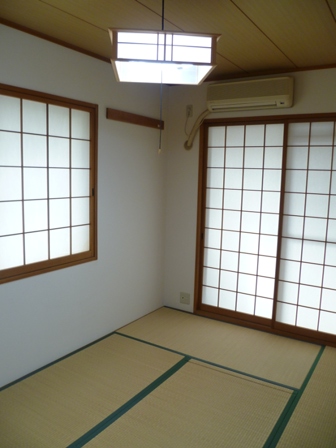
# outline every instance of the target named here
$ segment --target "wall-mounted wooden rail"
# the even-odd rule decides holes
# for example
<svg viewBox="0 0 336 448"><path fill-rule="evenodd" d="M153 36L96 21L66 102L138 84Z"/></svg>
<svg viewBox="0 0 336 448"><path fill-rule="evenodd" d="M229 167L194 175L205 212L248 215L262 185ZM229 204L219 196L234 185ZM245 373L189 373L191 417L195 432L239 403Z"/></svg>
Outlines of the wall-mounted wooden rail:
<svg viewBox="0 0 336 448"><path fill-rule="evenodd" d="M109 108L106 108L106 118L109 119L129 123L144 126L150 127L158 129L164 129L164 122L159 120L144 116L118 110Z"/></svg>

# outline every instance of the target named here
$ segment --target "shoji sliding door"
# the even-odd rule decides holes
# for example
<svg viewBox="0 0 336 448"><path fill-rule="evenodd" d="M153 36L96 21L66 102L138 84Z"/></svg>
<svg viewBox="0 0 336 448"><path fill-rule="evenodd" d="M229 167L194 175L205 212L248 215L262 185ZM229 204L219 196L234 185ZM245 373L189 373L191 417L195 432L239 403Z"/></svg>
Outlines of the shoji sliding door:
<svg viewBox="0 0 336 448"><path fill-rule="evenodd" d="M203 146L200 156L200 179L195 311L201 314L290 334L295 333L313 339L318 339L321 332L323 340L336 340L336 288L336 195L335 118L324 121L320 118L304 121L302 117L290 121L279 117L275 120L256 120L245 123L241 121L207 122L203 127Z"/></svg>

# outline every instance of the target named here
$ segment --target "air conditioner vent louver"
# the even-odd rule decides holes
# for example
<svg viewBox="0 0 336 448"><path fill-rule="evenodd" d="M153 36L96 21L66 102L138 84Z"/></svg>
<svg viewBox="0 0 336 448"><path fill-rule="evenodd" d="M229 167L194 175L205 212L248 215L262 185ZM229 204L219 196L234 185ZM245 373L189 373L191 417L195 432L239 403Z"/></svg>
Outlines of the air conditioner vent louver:
<svg viewBox="0 0 336 448"><path fill-rule="evenodd" d="M207 107L209 111L214 112L257 109L280 108L287 108L292 106L293 102L293 78L289 77L281 77L279 78L274 78L255 80L210 84L207 91Z"/></svg>

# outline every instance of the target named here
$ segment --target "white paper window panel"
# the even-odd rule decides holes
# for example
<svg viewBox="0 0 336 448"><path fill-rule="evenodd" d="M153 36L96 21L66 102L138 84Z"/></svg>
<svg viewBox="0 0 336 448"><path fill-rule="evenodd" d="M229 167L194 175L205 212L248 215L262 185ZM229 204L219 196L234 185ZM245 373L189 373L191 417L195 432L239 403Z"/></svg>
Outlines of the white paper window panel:
<svg viewBox="0 0 336 448"><path fill-rule="evenodd" d="M221 266L220 266L222 270L226 270L237 271L238 267L238 252L222 251L221 256Z"/></svg>
<svg viewBox="0 0 336 448"><path fill-rule="evenodd" d="M240 231L241 214L240 212L236 211L224 210L223 217L223 229L227 230Z"/></svg>
<svg viewBox="0 0 336 448"><path fill-rule="evenodd" d="M256 291L256 276L247 274L239 273L238 280L238 291L245 294L250 294L254 295Z"/></svg>
<svg viewBox="0 0 336 448"><path fill-rule="evenodd" d="M275 274L276 262L276 258L273 257L259 256L258 265L258 275L271 278L274 278Z"/></svg>
<svg viewBox="0 0 336 448"><path fill-rule="evenodd" d="M207 208L206 213L206 224L205 222L206 227L211 228L216 228L220 229L222 226L222 210L212 209Z"/></svg>
<svg viewBox="0 0 336 448"><path fill-rule="evenodd" d="M24 168L23 172L24 176L24 199L28 200L29 199L42 199L47 198L47 169L41 168Z"/></svg>
<svg viewBox="0 0 336 448"><path fill-rule="evenodd" d="M289 146L287 150L287 169L307 169L308 163L308 147L295 147Z"/></svg>
<svg viewBox="0 0 336 448"><path fill-rule="evenodd" d="M300 285L298 302L300 306L304 306L318 309L320 305L321 293L321 289L322 288L305 285Z"/></svg>
<svg viewBox="0 0 336 448"><path fill-rule="evenodd" d="M89 198L77 198L71 200L72 206L72 226L88 224L90 223L90 202Z"/></svg>
<svg viewBox="0 0 336 448"><path fill-rule="evenodd" d="M245 146L262 146L264 145L265 125L247 125L246 128L245 142Z"/></svg>
<svg viewBox="0 0 336 448"><path fill-rule="evenodd" d="M280 193L270 192L265 192L265 190L262 194L262 211L266 213L279 213L280 201Z"/></svg>
<svg viewBox="0 0 336 448"><path fill-rule="evenodd" d="M266 147L265 149L264 162L264 168L267 169L274 169L281 168L282 166L283 148L282 146L280 147Z"/></svg>
<svg viewBox="0 0 336 448"><path fill-rule="evenodd" d="M45 136L33 135L23 134L23 166L47 167L47 140Z"/></svg>
<svg viewBox="0 0 336 448"><path fill-rule="evenodd" d="M336 333L336 314L334 313L327 312L321 311L320 314L319 326L318 330L322 332L329 333L335 335Z"/></svg>
<svg viewBox="0 0 336 448"><path fill-rule="evenodd" d="M72 179L71 184L72 196L74 197L85 196L89 196L90 194L90 170L84 169L79 170L73 169L72 172Z"/></svg>
<svg viewBox="0 0 336 448"><path fill-rule="evenodd" d="M266 136L265 145L268 146L283 146L283 142L284 124L267 124L266 127Z"/></svg>
<svg viewBox="0 0 336 448"><path fill-rule="evenodd" d="M203 285L207 286L216 287L214 288L218 287L219 283L219 270L205 267L203 270Z"/></svg>
<svg viewBox="0 0 336 448"><path fill-rule="evenodd" d="M255 168L261 168L263 167L263 163L264 153L263 147L250 147L245 149L244 164L244 168L250 169Z"/></svg>
<svg viewBox="0 0 336 448"><path fill-rule="evenodd" d="M261 217L261 233L265 234L269 234L278 235L279 217L277 214L271 214L263 213Z"/></svg>
<svg viewBox="0 0 336 448"><path fill-rule="evenodd" d="M310 127L310 123L291 123L290 125L289 123L288 134L288 144L291 145L307 145L309 141Z"/></svg>
<svg viewBox="0 0 336 448"><path fill-rule="evenodd" d="M224 148L208 148L208 167L219 168L223 167L224 165Z"/></svg>
<svg viewBox="0 0 336 448"><path fill-rule="evenodd" d="M61 198L70 196L70 169L49 169L49 198Z"/></svg>
<svg viewBox="0 0 336 448"><path fill-rule="evenodd" d="M306 192L307 180L307 170L287 170L286 173L285 191L288 192L300 193L304 193Z"/></svg>
<svg viewBox="0 0 336 448"><path fill-rule="evenodd" d="M239 249L239 244L240 236L239 232L229 231L223 230L222 235L222 249L228 250L231 251L238 251Z"/></svg>
<svg viewBox="0 0 336 448"><path fill-rule="evenodd" d="M260 213L248 212L242 212L242 219L241 230L245 232L259 233L260 229Z"/></svg>
<svg viewBox="0 0 336 448"><path fill-rule="evenodd" d="M219 267L220 261L220 252L219 250L211 249L204 249L204 266L208 267L217 268L217 270L220 266Z"/></svg>
<svg viewBox="0 0 336 448"><path fill-rule="evenodd" d="M48 245L48 231L40 232L30 233L25 235L25 258L26 264L29 264L46 260L49 258Z"/></svg>
<svg viewBox="0 0 336 448"><path fill-rule="evenodd" d="M254 314L255 306L255 297L250 295L239 293L237 295L237 305L236 310L239 312L252 315Z"/></svg>
<svg viewBox="0 0 336 448"><path fill-rule="evenodd" d="M237 291L237 279L238 275L236 272L232 272L224 270L223 269L220 273L220 287L221 289L225 289L233 291Z"/></svg>
<svg viewBox="0 0 336 448"><path fill-rule="evenodd" d="M327 265L336 266L336 244L334 243L327 243L326 246L326 253L325 264Z"/></svg>
<svg viewBox="0 0 336 448"><path fill-rule="evenodd" d="M63 227L68 227L70 224L70 199L51 199L49 202L50 226L51 229Z"/></svg>
<svg viewBox="0 0 336 448"><path fill-rule="evenodd" d="M257 274L257 270L258 256L256 255L248 254L244 254L240 253L239 258L239 272L244 273L255 275Z"/></svg>
<svg viewBox="0 0 336 448"><path fill-rule="evenodd" d="M70 168L69 147L69 140L64 138L50 137L49 140L49 167Z"/></svg>
<svg viewBox="0 0 336 448"><path fill-rule="evenodd" d="M284 237L301 238L302 238L303 232L303 224L304 222L303 217L289 216L284 216L283 219L283 223L282 234Z"/></svg>
<svg viewBox="0 0 336 448"><path fill-rule="evenodd" d="M239 189L239 191L242 187L242 169L226 169L225 172L225 188L230 189Z"/></svg>
<svg viewBox="0 0 336 448"><path fill-rule="evenodd" d="M219 305L218 303L219 308L227 309L229 310L233 310L234 312L236 305L236 293L232 291L220 290L219 295Z"/></svg>
<svg viewBox="0 0 336 448"><path fill-rule="evenodd" d="M72 140L71 143L71 164L72 168L90 168L90 142L81 140Z"/></svg>
<svg viewBox="0 0 336 448"><path fill-rule="evenodd" d="M281 185L281 171L279 170L264 170L263 175L263 190L276 191L280 191Z"/></svg>
<svg viewBox="0 0 336 448"><path fill-rule="evenodd" d="M327 289L323 288L322 291L322 296L321 309L323 310L330 311L336 313L336 290L332 289Z"/></svg>
<svg viewBox="0 0 336 448"><path fill-rule="evenodd" d="M272 318L273 306L273 300L261 297L256 297L256 301L255 314L257 316L266 318L270 319Z"/></svg>
<svg viewBox="0 0 336 448"><path fill-rule="evenodd" d="M259 191L246 191L246 189L243 193L243 204L242 209L245 211L260 211L261 209L261 192Z"/></svg>
<svg viewBox="0 0 336 448"><path fill-rule="evenodd" d="M90 249L90 227L88 224L87 226L73 227L71 231L72 233L72 254L74 254L89 251Z"/></svg>
<svg viewBox="0 0 336 448"><path fill-rule="evenodd" d="M334 195L336 194L336 172L334 171L333 171L331 176L332 176L331 184L331 188L330 193Z"/></svg>
<svg viewBox="0 0 336 448"><path fill-rule="evenodd" d="M325 249L325 243L321 242L305 240L303 243L303 246L302 261L307 262L322 264L324 263Z"/></svg>
<svg viewBox="0 0 336 448"><path fill-rule="evenodd" d="M336 220L329 219L328 222L328 236L327 240L330 242L336 242Z"/></svg>
<svg viewBox="0 0 336 448"><path fill-rule="evenodd" d="M20 103L20 99L4 95L0 95L0 129L10 131L20 131L20 112L21 108Z"/></svg>
<svg viewBox="0 0 336 448"><path fill-rule="evenodd" d="M263 172L262 170L252 169L246 169L244 170L243 181L243 188L249 190L261 190L262 184Z"/></svg>
<svg viewBox="0 0 336 448"><path fill-rule="evenodd" d="M225 134L226 130L225 126L221 126L215 127L217 126L210 126L208 132L208 147L224 147L225 138Z"/></svg>
<svg viewBox="0 0 336 448"><path fill-rule="evenodd" d="M207 187L210 188L223 188L223 186L224 170L219 168L208 168L207 173Z"/></svg>
<svg viewBox="0 0 336 448"><path fill-rule="evenodd" d="M225 190L224 197L224 208L226 209L237 210L241 210L241 200L242 192L239 190Z"/></svg>
<svg viewBox="0 0 336 448"><path fill-rule="evenodd" d="M0 236L14 234L22 232L22 202L0 202Z"/></svg>
<svg viewBox="0 0 336 448"><path fill-rule="evenodd" d="M319 311L317 310L299 306L297 310L297 320L296 324L298 327L305 328L313 330L317 330L318 325Z"/></svg>
<svg viewBox="0 0 336 448"><path fill-rule="evenodd" d="M300 261L301 260L302 252L302 241L301 239L289 238L282 238L281 243L281 258L283 259Z"/></svg>
<svg viewBox="0 0 336 448"><path fill-rule="evenodd" d="M212 288L204 286L202 290L202 303L206 305L215 306L217 306L218 296L218 289L216 288Z"/></svg>
<svg viewBox="0 0 336 448"><path fill-rule="evenodd" d="M323 171L318 171L310 170L308 174L308 179L307 192L310 193L329 194L331 181L331 177L329 172Z"/></svg>
<svg viewBox="0 0 336 448"><path fill-rule="evenodd" d="M280 263L280 268L279 279L284 281L293 282L299 282L300 270L300 263L298 262L285 260L281 260Z"/></svg>
<svg viewBox="0 0 336 448"><path fill-rule="evenodd" d="M324 279L323 286L326 288L336 289L336 267L326 266L325 265L324 275Z"/></svg>
<svg viewBox="0 0 336 448"><path fill-rule="evenodd" d="M303 216L304 214L305 206L305 202L306 198L305 194L297 193L286 193L285 195L284 206L284 214L293 215Z"/></svg>
<svg viewBox="0 0 336 448"><path fill-rule="evenodd" d="M241 252L252 253L258 253L259 243L259 234L241 233L240 242L240 250Z"/></svg>
<svg viewBox="0 0 336 448"><path fill-rule="evenodd" d="M296 308L296 306L285 303L278 302L277 304L276 321L286 324L291 325L295 325L296 321L297 306Z"/></svg>
<svg viewBox="0 0 336 448"><path fill-rule="evenodd" d="M11 132L0 131L0 166L21 166L21 149L20 134Z"/></svg>
<svg viewBox="0 0 336 448"><path fill-rule="evenodd" d="M227 147L232 146L243 146L244 142L245 127L243 126L228 126L227 129L226 143Z"/></svg>
<svg viewBox="0 0 336 448"><path fill-rule="evenodd" d="M210 229L205 229L204 241L205 247L214 248L220 249L221 241L221 232L220 230Z"/></svg>
<svg viewBox="0 0 336 448"><path fill-rule="evenodd" d="M275 279L258 276L257 279L257 295L265 298L273 299L274 295L274 280Z"/></svg>
<svg viewBox="0 0 336 448"><path fill-rule="evenodd" d="M21 168L4 167L0 167L0 201L22 200Z"/></svg>
<svg viewBox="0 0 336 448"><path fill-rule="evenodd" d="M243 164L243 158L244 152L243 147L237 147L233 148L226 148L225 155L225 166L228 168L242 168Z"/></svg>
<svg viewBox="0 0 336 448"><path fill-rule="evenodd" d="M320 240L324 241L325 240L327 224L327 220L326 219L314 218L307 218L305 219L304 230L304 239Z"/></svg>
<svg viewBox="0 0 336 448"><path fill-rule="evenodd" d="M278 240L277 236L263 235L262 233L260 236L259 249L260 256L261 255L263 255L275 257L277 253L277 244Z"/></svg>
<svg viewBox="0 0 336 448"><path fill-rule="evenodd" d="M66 228L64 229L50 230L50 258L53 259L61 257L70 255L70 228Z"/></svg>
<svg viewBox="0 0 336 448"><path fill-rule="evenodd" d="M90 114L89 112L72 109L71 112L71 134L72 138L84 139L88 140L90 137Z"/></svg>
<svg viewBox="0 0 336 448"><path fill-rule="evenodd" d="M334 122L315 122L311 124L311 128L310 143L312 145L332 145L333 141L334 129Z"/></svg>
<svg viewBox="0 0 336 448"><path fill-rule="evenodd" d="M15 235L13 236L8 236L0 237L0 269L8 269L14 267L23 265L23 235Z"/></svg>
<svg viewBox="0 0 336 448"><path fill-rule="evenodd" d="M46 135L47 123L47 108L46 104L34 101L26 100L22 100L23 116L23 133L29 133Z"/></svg>
<svg viewBox="0 0 336 448"><path fill-rule="evenodd" d="M223 190L219 189L207 189L206 194L206 201L207 207L212 208L222 208L223 204ZM73 174L74 172L76 170L73 170ZM89 184L88 187L89 189Z"/></svg>
<svg viewBox="0 0 336 448"><path fill-rule="evenodd" d="M24 228L25 232L31 232L43 230L48 230L48 208L46 200L40 200L38 201L24 201Z"/></svg>
<svg viewBox="0 0 336 448"><path fill-rule="evenodd" d="M301 273L300 282L307 285L318 286L318 287L322 286L323 266L315 264L303 263L301 265Z"/></svg>
<svg viewBox="0 0 336 448"><path fill-rule="evenodd" d="M277 298L278 302L284 302L294 304L296 305L298 300L298 291L299 287L298 283L292 283L288 282L280 281L278 283L278 294Z"/></svg>
<svg viewBox="0 0 336 448"><path fill-rule="evenodd" d="M307 216L316 217L326 218L328 216L328 212L329 198L327 195L323 195L307 194L306 199L306 214Z"/></svg>
<svg viewBox="0 0 336 448"><path fill-rule="evenodd" d="M70 137L70 112L68 108L53 105L49 105L49 113L48 117L49 127L49 135L61 137Z"/></svg>
<svg viewBox="0 0 336 448"><path fill-rule="evenodd" d="M309 169L322 170L330 170L332 167L332 148L330 147L325 147L321 146L323 147L310 147L309 154Z"/></svg>
<svg viewBox="0 0 336 448"><path fill-rule="evenodd" d="M329 214L329 218L336 219L336 196L332 195L334 196L330 196Z"/></svg>

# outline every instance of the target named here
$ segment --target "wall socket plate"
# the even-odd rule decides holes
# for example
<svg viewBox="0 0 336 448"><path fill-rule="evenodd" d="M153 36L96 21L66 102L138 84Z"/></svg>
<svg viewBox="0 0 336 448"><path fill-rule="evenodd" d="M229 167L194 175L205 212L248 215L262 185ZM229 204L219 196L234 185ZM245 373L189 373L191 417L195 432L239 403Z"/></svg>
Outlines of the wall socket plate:
<svg viewBox="0 0 336 448"><path fill-rule="evenodd" d="M190 304L190 294L188 293L180 292L180 303L186 304Z"/></svg>

